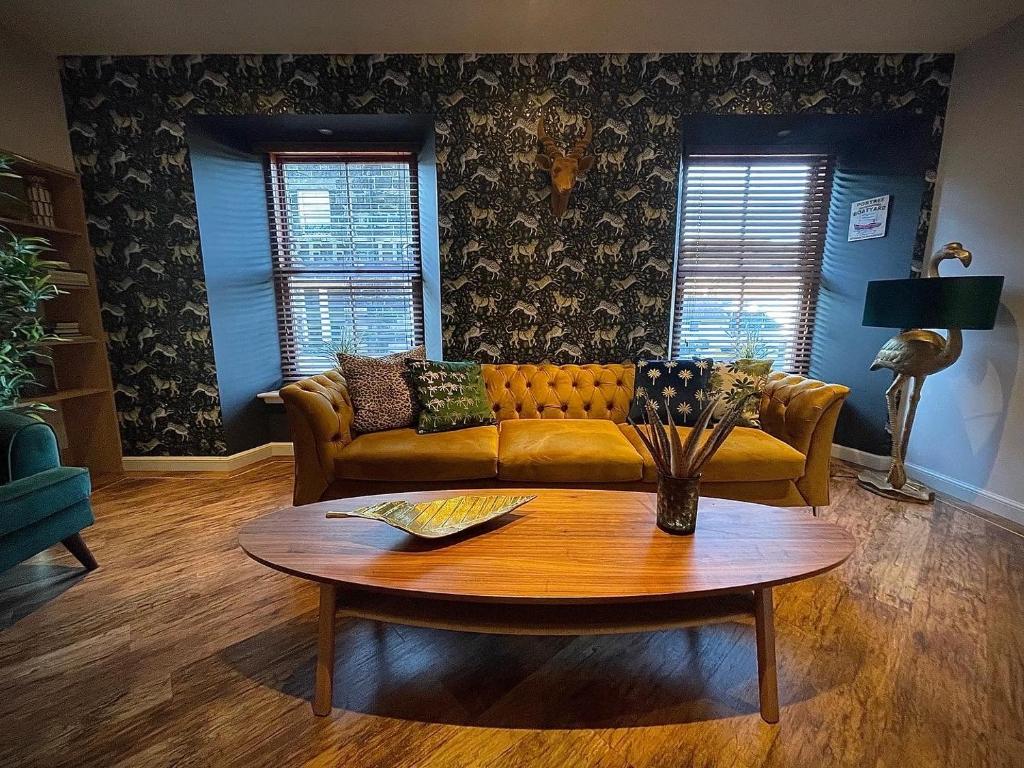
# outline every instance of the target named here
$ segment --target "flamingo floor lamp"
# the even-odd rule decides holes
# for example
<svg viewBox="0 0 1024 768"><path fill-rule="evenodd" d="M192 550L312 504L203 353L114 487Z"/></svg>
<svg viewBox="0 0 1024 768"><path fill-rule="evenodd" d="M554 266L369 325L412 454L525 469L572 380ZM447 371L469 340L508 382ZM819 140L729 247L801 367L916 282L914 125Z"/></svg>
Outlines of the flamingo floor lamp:
<svg viewBox="0 0 1024 768"><path fill-rule="evenodd" d="M901 328L908 329L885 343L871 365L871 370L885 368L894 372L894 381L886 392L889 425L892 438L891 462L888 473L865 471L858 476L861 485L885 497L924 503L933 500L933 492L919 483L907 479L904 464L911 431L925 378L952 365L960 356L962 349L962 330L991 330L994 325L1004 278L1000 276L939 277L938 266L943 260L956 259L966 268L971 264L972 254L958 242L947 244L928 259L921 278L873 281L868 284L863 321L864 326ZM946 329L946 338L933 331L924 328ZM909 401L904 400L909 390Z"/></svg>

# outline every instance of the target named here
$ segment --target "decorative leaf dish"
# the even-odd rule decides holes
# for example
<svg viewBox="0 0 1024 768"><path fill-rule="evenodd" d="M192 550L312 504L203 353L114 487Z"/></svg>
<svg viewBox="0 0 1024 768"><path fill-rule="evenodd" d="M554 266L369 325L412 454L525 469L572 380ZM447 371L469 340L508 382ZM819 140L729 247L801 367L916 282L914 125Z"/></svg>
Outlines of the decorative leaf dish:
<svg viewBox="0 0 1024 768"><path fill-rule="evenodd" d="M326 518L357 517L381 521L419 538L436 539L456 534L502 516L537 497L533 495L517 496L459 496L412 504L404 501L384 502L347 511L327 511Z"/></svg>

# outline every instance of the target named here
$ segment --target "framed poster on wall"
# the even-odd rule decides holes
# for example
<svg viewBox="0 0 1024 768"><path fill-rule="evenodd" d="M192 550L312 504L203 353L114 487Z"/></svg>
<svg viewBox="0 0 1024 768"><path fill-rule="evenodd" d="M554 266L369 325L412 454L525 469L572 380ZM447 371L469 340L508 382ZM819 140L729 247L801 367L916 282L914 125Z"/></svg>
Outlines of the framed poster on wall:
<svg viewBox="0 0 1024 768"><path fill-rule="evenodd" d="M848 236L848 242L885 237L886 232L890 195L884 195L855 202L851 204L851 212Z"/></svg>

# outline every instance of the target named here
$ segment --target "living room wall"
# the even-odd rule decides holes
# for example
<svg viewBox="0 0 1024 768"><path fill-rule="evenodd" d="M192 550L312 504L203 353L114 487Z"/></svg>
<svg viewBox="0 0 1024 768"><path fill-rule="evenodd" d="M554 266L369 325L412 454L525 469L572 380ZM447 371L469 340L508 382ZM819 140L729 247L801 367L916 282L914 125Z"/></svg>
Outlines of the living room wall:
<svg viewBox="0 0 1024 768"><path fill-rule="evenodd" d="M0 30L0 102L3 106L3 116L0 120L0 149L18 153L63 168L73 168L72 153L67 134L66 119L61 98L59 61L56 56L5 30Z"/></svg>
<svg viewBox="0 0 1024 768"><path fill-rule="evenodd" d="M910 474L938 490L1024 524L1024 475L1021 471L1021 458L1024 454L1024 269L1024 154L1021 150L1024 122L1024 16L971 45L957 58L957 79L951 96L948 140L940 166L932 248L958 240L974 253L969 275L1005 275L1001 303L993 331L965 331L963 356L952 367L927 379L909 448L908 467ZM945 264L943 275L958 276L960 270Z"/></svg>
<svg viewBox="0 0 1024 768"><path fill-rule="evenodd" d="M120 408L165 409L188 433L169 435L144 423L123 427L127 454L219 454L227 451L222 424L201 420L217 384L212 350L184 349L184 339L209 327L201 244L183 120L192 115L399 113L435 114L443 332L445 357L508 360L607 361L666 353L680 153L679 118L687 114L877 113L908 110L932 120L931 169L937 162L953 56L932 54L677 54L190 55L141 57L73 57L64 61L64 87L71 137L84 182ZM534 168L537 117L546 114L550 133L565 146L579 134L584 118L592 120L597 164L574 192L567 217L555 221L548 211L546 179ZM923 252L932 189L923 194L915 258ZM158 297L182 311L159 317L138 296ZM149 375L182 379L178 394L154 390Z"/></svg>

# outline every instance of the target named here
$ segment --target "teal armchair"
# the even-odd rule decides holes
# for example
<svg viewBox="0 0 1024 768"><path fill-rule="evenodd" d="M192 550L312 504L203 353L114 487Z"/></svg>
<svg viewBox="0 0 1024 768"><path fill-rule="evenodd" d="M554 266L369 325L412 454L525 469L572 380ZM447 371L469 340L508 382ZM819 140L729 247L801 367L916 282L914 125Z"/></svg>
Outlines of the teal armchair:
<svg viewBox="0 0 1024 768"><path fill-rule="evenodd" d="M97 564L79 532L94 522L90 501L91 486L88 470L81 468L61 466L55 435L49 426L26 416L0 410L0 572L61 541L88 570L96 569Z"/></svg>

